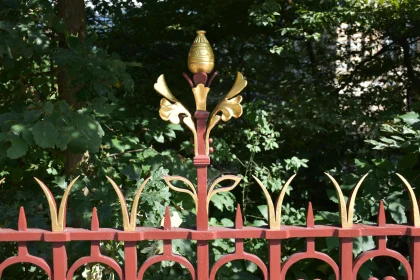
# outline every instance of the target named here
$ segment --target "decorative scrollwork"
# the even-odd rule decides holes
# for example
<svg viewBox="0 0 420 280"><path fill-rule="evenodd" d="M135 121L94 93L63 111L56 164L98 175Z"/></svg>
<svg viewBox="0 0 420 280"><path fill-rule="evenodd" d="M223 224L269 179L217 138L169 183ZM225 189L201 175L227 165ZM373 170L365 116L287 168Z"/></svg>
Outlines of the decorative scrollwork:
<svg viewBox="0 0 420 280"><path fill-rule="evenodd" d="M280 229L281 223L281 209L285 195L289 185L297 174L294 174L294 175L290 177L288 181L286 182L281 191L276 203L276 208L274 208L274 204L269 193L268 192L266 188L263 184L257 177L253 176L253 177L257 182L263 191L266 198L268 207L268 211L269 225L270 229Z"/></svg>
<svg viewBox="0 0 420 280"><path fill-rule="evenodd" d="M233 189L238 185L242 178L241 176L229 175L225 175L216 179L212 184L208 191L207 200L207 211L208 213L208 209L211 198L218 193L227 192ZM215 189L217 185L221 182L227 180L231 180L235 182L230 186L226 187L222 187Z"/></svg>
<svg viewBox="0 0 420 280"><path fill-rule="evenodd" d="M198 209L198 200L197 193L193 184L187 179L183 177L179 176L164 176L163 178L168 186L172 189L172 190L189 194L193 199L195 204L196 209ZM189 188L190 190L182 188L176 187L170 182L172 181L181 181L185 183Z"/></svg>
<svg viewBox="0 0 420 280"><path fill-rule="evenodd" d="M247 83L242 74L238 71L237 77L233 86L226 96L220 101L211 114L209 123L208 128L206 134L206 154L209 155L209 144L210 132L222 119L225 123L233 117L238 118L242 115L243 111L241 103L242 99L242 96L236 96L246 87ZM218 114L221 113L221 115Z"/></svg>
<svg viewBox="0 0 420 280"><path fill-rule="evenodd" d="M205 111L207 106L207 96L210 90L210 88L209 87L205 87L203 84L199 84L194 88L192 88L196 104L196 109Z"/></svg>
<svg viewBox="0 0 420 280"><path fill-rule="evenodd" d="M152 177L148 177L141 185L139 189L136 193L133 203L130 215L130 217L129 217L127 205L123 194L121 190L118 186L110 177L106 176L106 177L113 187L118 197L120 203L123 221L124 232L125 231L135 231L136 225L136 218L138 209L138 205L141 194L144 188L150 179Z"/></svg>
<svg viewBox="0 0 420 280"><path fill-rule="evenodd" d="M69 184L64 193L60 205L59 211L57 214L57 209L56 202L51 192L47 186L41 181L37 177L34 178L40 186L44 193L47 199L50 211L52 231L55 232L63 232L64 230L66 221L65 221L67 205L68 198L70 191L75 183L79 177L78 176Z"/></svg>
<svg viewBox="0 0 420 280"><path fill-rule="evenodd" d="M159 113L161 118L166 121L169 121L174 124L179 124L182 117L183 123L190 129L194 136L194 140L195 154L198 155L197 134L196 127L192 118L191 114L175 97L171 92L168 87L164 78L162 74L154 85L154 89L160 94L165 97L161 99Z"/></svg>

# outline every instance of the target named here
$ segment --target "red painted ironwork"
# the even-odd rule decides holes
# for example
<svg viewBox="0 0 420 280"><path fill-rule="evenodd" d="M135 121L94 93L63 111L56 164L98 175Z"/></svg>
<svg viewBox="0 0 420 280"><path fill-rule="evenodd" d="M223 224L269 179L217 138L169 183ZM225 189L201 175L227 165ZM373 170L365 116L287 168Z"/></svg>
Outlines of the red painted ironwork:
<svg viewBox="0 0 420 280"><path fill-rule="evenodd" d="M400 262L406 271L406 279L420 279L416 266L412 266L419 260L413 259L411 265L401 254L386 247L386 236L411 236L413 251L418 245L420 234L418 226L386 224L384 205L380 202L378 225L355 224L352 228L343 228L339 226L315 225L313 216L312 205L309 203L306 227L294 226L283 226L279 229L270 229L262 227L251 227L243 226L241 210L238 204L235 224L235 228L208 227L206 208L204 204L200 204L203 210L202 219L197 216L197 229L172 228L168 207L166 210L164 228L154 228L138 227L134 232L127 232L117 229L100 228L95 207L93 208L91 230L66 227L63 232L54 232L46 230L27 228L24 208L20 209L18 221L18 230L0 228L0 241L5 242L18 241L18 255L7 259L0 264L0 276L6 268L12 265L25 262L33 264L40 268L52 279L62 280L71 279L76 269L87 263L100 263L105 264L112 268L121 279L143 279L144 272L153 264L163 261L174 261L184 266L191 274L193 279L215 279L218 269L229 261L242 260L253 262L260 268L265 279L284 279L288 269L295 263L304 259L316 258L325 262L332 267L336 279L355 279L362 264L368 260L380 256L392 257ZM164 251L162 255L154 256L137 268L137 260L136 245L139 240L164 240ZM222 257L210 268L209 263L208 244L210 240L235 238L235 252ZM197 240L199 244L198 251L198 262L196 267L185 258L172 253L172 243L173 239L184 239ZM101 241L112 240L123 241L125 246L125 265L124 270L112 259L101 254L99 250L99 242ZM315 239L322 237L340 237L340 263L336 263L328 256L315 250ZM245 238L264 238L269 240L269 264L265 263L257 256L244 252L243 242ZM81 258L67 268L67 261L65 244L70 241L86 240L91 242L91 254ZM305 252L297 253L289 257L285 262L281 263L281 241L290 238L306 238L307 248ZM48 264L44 259L28 254L27 243L32 241L45 241L53 244L53 264ZM373 236L377 238L378 244L376 249L365 252L354 259L352 251L352 239L360 236ZM395 279L390 276L384 279Z"/></svg>
<svg viewBox="0 0 420 280"><path fill-rule="evenodd" d="M100 228L96 208L93 209L90 230L67 227L65 217L67 199L72 183L66 191L58 213L55 200L46 186L38 180L49 202L52 224L52 230L45 230L28 228L23 207L19 209L18 230L0 228L0 242L17 242L18 250L17 256L11 257L0 263L0 279L4 270L11 265L26 262L38 266L53 280L72 279L76 270L87 263L101 263L112 268L121 279L134 280L143 278L147 269L154 264L164 261L176 262L186 268L190 273L193 280L216 280L218 270L230 261L243 260L255 263L261 271L263 278L272 280L285 279L290 267L300 261L308 259L317 259L331 266L335 279L348 280L356 279L360 268L366 261L381 256L393 258L400 262L405 270L407 279L420 280L420 221L418 205L414 193L408 183L401 177L410 195L413 225L386 224L384 204L380 201L377 225L353 224L354 200L363 178L355 188L347 207L337 182L333 179L340 200L340 225L315 225L312 203L308 204L306 227L281 225L281 204L283 200L285 188L282 192L275 207L272 199L268 197L270 223L269 227L244 226L240 204L237 208L234 228L209 227L208 218L208 203L212 195L220 191L228 191L239 183L236 177L228 177L227 180L237 180L232 187L209 190L207 171L210 161L209 153L214 149L207 147L213 142L208 136L208 118L216 116L204 110L197 110L194 115L195 124L184 121L196 135L194 164L197 171L197 191L183 190L192 196L196 203L196 228L180 228L172 227L169 210L167 206L162 228L136 227L135 212L129 217L127 206L122 191L111 181L119 198L124 221L124 229ZM210 268L209 249L209 242L216 239L235 239L235 252L221 257ZM100 241L117 240L124 243L125 264L123 269L114 259L100 254ZM172 250L172 242L177 239L197 240L197 262L194 266L187 258L174 254ZM145 240L163 240L163 253L149 258L138 266L137 248L138 242ZM82 257L68 267L67 253L65 245L71 241L90 241L90 255ZM243 241L248 238L268 239L268 263L264 263L258 256L245 252ZM339 262L337 263L329 256L316 250L315 243L317 238L333 238L339 238L340 248ZM224 109L231 105L237 112L227 114L223 120L242 114L241 98L235 97L245 85L242 75L238 75L237 83L225 99L226 103ZM386 236L406 236L411 238L410 251L410 263L403 255L387 248ZM281 242L293 238L305 238L307 247L304 252L295 253L282 262ZM27 244L33 241L52 243L53 259L49 265L44 259L29 254ZM163 116L168 119L174 117L167 113L173 107L181 114L187 113L167 89L163 77L159 81L158 88L166 99L161 103L168 107ZM353 237L372 236L377 239L377 248L353 257ZM210 85L218 72L213 73L209 80L206 73L198 72L191 79L184 73L185 78L193 89ZM136 196L137 202L147 179ZM223 117L215 118L213 126ZM384 279L396 279L389 276ZM198 95L198 100L204 95ZM179 122L175 115L174 120ZM134 211L138 210L135 204ZM266 196L270 195L264 190Z"/></svg>

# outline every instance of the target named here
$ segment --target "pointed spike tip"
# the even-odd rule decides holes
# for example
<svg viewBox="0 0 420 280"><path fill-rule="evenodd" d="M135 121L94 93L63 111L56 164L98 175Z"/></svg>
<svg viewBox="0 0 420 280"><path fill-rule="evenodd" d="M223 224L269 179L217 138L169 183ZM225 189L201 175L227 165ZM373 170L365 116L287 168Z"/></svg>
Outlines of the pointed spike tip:
<svg viewBox="0 0 420 280"><path fill-rule="evenodd" d="M97 213L97 209L95 206L92 211L91 226L91 230L94 231L98 231L100 227L99 225L99 221Z"/></svg>
<svg viewBox="0 0 420 280"><path fill-rule="evenodd" d="M237 207L235 222L235 228L238 229L242 229L243 227L243 220L240 204L238 204Z"/></svg>
<svg viewBox="0 0 420 280"><path fill-rule="evenodd" d="M172 225L171 224L171 220L170 211L168 206L166 206L164 221L164 229L167 230L171 229Z"/></svg>
<svg viewBox="0 0 420 280"><path fill-rule="evenodd" d="M21 231L26 231L27 229L27 221L25 211L23 206L21 206L19 211L18 226L18 230Z"/></svg>
<svg viewBox="0 0 420 280"><path fill-rule="evenodd" d="M313 228L315 226L314 223L314 219L312 203L310 201L308 205L308 206L306 222L308 228Z"/></svg>
<svg viewBox="0 0 420 280"><path fill-rule="evenodd" d="M377 222L378 226L385 226L386 224L386 217L385 213L384 204L383 200L381 200L379 205L378 218Z"/></svg>

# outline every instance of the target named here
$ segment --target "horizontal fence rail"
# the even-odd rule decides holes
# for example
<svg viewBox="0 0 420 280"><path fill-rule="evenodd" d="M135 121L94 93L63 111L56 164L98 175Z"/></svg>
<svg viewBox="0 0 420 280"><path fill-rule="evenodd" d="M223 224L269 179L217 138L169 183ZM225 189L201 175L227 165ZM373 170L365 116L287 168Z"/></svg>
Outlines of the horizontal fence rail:
<svg viewBox="0 0 420 280"><path fill-rule="evenodd" d="M386 224L384 203L380 200L377 225L356 224L350 223L348 214L353 212L352 205L360 183L354 188L347 207L340 204L340 215L341 225L316 225L311 202L307 207L306 227L285 225L273 218L267 227L244 226L240 205L236 209L235 227L210 227L206 230L172 227L169 210L167 206L162 228L136 227L135 216L142 191L147 184L147 179L136 193L130 217L124 197L119 187L109 178L120 199L124 228L120 229L101 228L99 222L96 208L93 208L90 230L86 229L66 227L65 220L65 212L70 192L75 180L66 189L58 209L54 198L46 185L37 179L48 200L51 216L51 230L44 230L27 227L26 217L24 207L20 208L17 230L0 228L0 242L17 242L18 252L16 256L7 259L0 264L0 278L5 268L18 263L30 263L39 267L52 279L72 279L76 270L88 263L101 263L113 269L120 279L143 279L144 273L151 265L164 261L177 262L189 271L192 279L197 279L197 265L209 265L209 263L193 265L187 258L174 254L172 248L172 240L179 239L194 240L208 244L209 241L219 239L235 239L235 252L221 257L208 269L209 273L205 279L215 279L219 268L231 261L244 260L255 263L260 269L265 279L285 279L287 272L292 265L304 259L317 259L326 263L332 268L336 279L356 279L360 267L367 261L373 258L383 256L393 258L401 263L406 273L406 279L420 279L420 271L418 266L420 242L420 230L418 217L419 209L412 188L404 178L400 176L411 196L413 225ZM137 263L137 242L145 240L163 240L163 253L149 258L138 268ZM99 241L112 241L124 242L125 266L121 267L115 260L101 254ZM244 241L248 238L266 239L269 243L269 261L268 265L255 255L247 253L244 249ZM66 243L72 241L90 241L90 255L79 259L73 264L67 267ZM338 264L329 256L315 250L316 238L327 238L330 237L339 238L340 250L340 259ZM386 247L386 236L410 236L410 264L402 254ZM281 241L293 238L306 238L306 250L289 256L286 261L281 262ZM42 258L29 254L27 244L36 241L52 243L53 263L49 264ZM362 253L357 258L353 258L353 238L371 236L376 238L377 244L376 248ZM268 211L273 211L269 216L280 217L281 211L282 195L290 182L290 179L280 192L275 209L270 196L268 196ZM386 279L396 279L390 276ZM261 185L266 193L265 187ZM209 196L213 195L210 191Z"/></svg>

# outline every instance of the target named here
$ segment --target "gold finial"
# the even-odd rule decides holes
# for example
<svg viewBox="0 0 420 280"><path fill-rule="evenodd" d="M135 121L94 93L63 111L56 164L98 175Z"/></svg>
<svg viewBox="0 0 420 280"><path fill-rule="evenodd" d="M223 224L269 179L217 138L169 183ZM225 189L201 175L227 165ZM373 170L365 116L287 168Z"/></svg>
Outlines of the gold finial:
<svg viewBox="0 0 420 280"><path fill-rule="evenodd" d="M210 44L207 39L205 35L206 31L198 30L197 32L197 36L194 41L190 49L188 57L188 67L191 72L195 74L201 72L209 73L213 70L214 66L214 54Z"/></svg>

